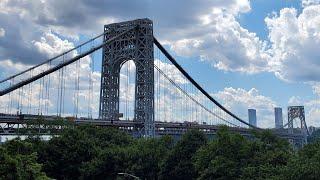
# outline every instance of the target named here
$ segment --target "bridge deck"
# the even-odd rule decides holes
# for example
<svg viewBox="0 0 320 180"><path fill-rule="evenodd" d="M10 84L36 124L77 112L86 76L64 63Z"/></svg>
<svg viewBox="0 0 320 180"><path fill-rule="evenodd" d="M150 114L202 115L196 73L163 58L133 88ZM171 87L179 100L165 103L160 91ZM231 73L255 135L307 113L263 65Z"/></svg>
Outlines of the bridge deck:
<svg viewBox="0 0 320 180"><path fill-rule="evenodd" d="M79 118L69 117L62 118L55 116L49 116L29 115L25 114L19 115L4 114L0 114L0 135L10 135L18 134L18 128L26 128L26 125L38 125L38 127L44 130L39 132L43 134L46 128L45 125L47 123L54 122L60 119L64 122L70 123L78 125L85 124L89 124L98 126L109 127L115 127L129 132L133 132L135 126L143 125L141 122L132 121L128 120L119 120L109 121L98 119ZM200 124L193 122L162 122L156 121L155 126L156 134L161 136L162 135L180 135L184 133L190 129L198 129L204 133L214 135L222 125L216 125ZM275 134L283 138L290 139L303 139L303 134L288 134L286 129L281 130L277 130L271 129ZM246 136L252 136L253 129L249 128L232 127L228 127L230 131L239 133ZM56 129L62 129L61 124L56 124ZM54 123L50 125L55 125ZM38 124L45 124L41 125Z"/></svg>

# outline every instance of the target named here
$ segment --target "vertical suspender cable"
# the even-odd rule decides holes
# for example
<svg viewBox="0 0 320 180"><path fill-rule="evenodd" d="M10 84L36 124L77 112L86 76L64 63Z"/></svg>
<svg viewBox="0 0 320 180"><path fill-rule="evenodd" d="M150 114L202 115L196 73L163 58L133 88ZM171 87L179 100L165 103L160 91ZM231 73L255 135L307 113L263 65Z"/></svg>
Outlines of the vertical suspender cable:
<svg viewBox="0 0 320 180"><path fill-rule="evenodd" d="M63 112L64 110L64 90L65 84L64 79L65 79L64 75L65 67L63 67L61 71L61 83L60 98L60 108L59 112L60 116L65 112ZM62 60L64 63L65 59L65 55L62 56Z"/></svg>
<svg viewBox="0 0 320 180"><path fill-rule="evenodd" d="M22 86L21 89L21 96L20 109L21 114L23 111L23 103L25 95L24 94L24 86Z"/></svg>
<svg viewBox="0 0 320 180"><path fill-rule="evenodd" d="M77 66L78 60L74 65L75 69L74 84L73 99L73 116L76 117L76 100L77 86Z"/></svg>
<svg viewBox="0 0 320 180"><path fill-rule="evenodd" d="M161 106L160 101L160 88L161 84L160 79L160 73L158 70L158 78L157 76L158 80L158 85L157 96L158 110L157 114L158 118L158 121L160 121L160 113L161 115L160 111L161 113L160 109L161 111L160 107L161 109L160 104ZM158 64L158 67L160 67L159 53L159 49L157 52L158 56L157 54L158 62L157 60Z"/></svg>
<svg viewBox="0 0 320 180"><path fill-rule="evenodd" d="M130 62L131 61L127 61L125 69L126 75L126 79L127 77L125 84L125 119L129 120L128 119L128 101L129 93L128 88L129 82L128 84L129 78L129 68L128 70Z"/></svg>
<svg viewBox="0 0 320 180"><path fill-rule="evenodd" d="M17 106L16 109L18 115L19 113L20 106L19 108L20 102L20 90L22 89L18 89L17 91L18 95L17 100L17 104L16 104Z"/></svg>
<svg viewBox="0 0 320 180"><path fill-rule="evenodd" d="M21 113L21 108L22 94L22 88L19 88L18 93L18 99L17 110L19 113L20 115Z"/></svg>
<svg viewBox="0 0 320 180"><path fill-rule="evenodd" d="M56 107L57 113L56 111L58 117L59 115L59 111L60 107L59 109L60 102L59 104L60 96L60 85L61 79L60 81L61 77L61 69L59 69L58 72L58 80L57 95L57 103Z"/></svg>
<svg viewBox="0 0 320 180"><path fill-rule="evenodd" d="M46 113L48 116L49 112L49 108L50 96L50 90L51 80L51 76L49 73L48 77L47 86L47 94L46 109ZM51 60L49 63L49 69L51 66Z"/></svg>
<svg viewBox="0 0 320 180"><path fill-rule="evenodd" d="M31 98L32 94L30 93L32 93L31 86L32 83L29 83L28 86L28 90L27 105L27 114L31 114ZM30 72L30 79L32 76L32 69Z"/></svg>
<svg viewBox="0 0 320 180"><path fill-rule="evenodd" d="M40 111L41 116L43 113L43 106L44 102L43 104L44 98L44 87L46 76L44 76L41 80L42 85L41 86L41 96Z"/></svg>
<svg viewBox="0 0 320 180"><path fill-rule="evenodd" d="M41 92L42 78L39 80L39 84L38 95L37 93L38 97L38 101L37 114L40 115L40 111L41 97Z"/></svg>
<svg viewBox="0 0 320 180"><path fill-rule="evenodd" d="M92 77L94 66L94 52L91 56L90 60L89 61L89 89L88 106L88 118L92 118L92 106L91 108L92 103L93 85L93 81ZM91 44L92 48L94 47L94 42L93 40Z"/></svg>
<svg viewBox="0 0 320 180"><path fill-rule="evenodd" d="M79 112L79 95L80 91L79 93L80 89L80 66L81 60L80 58L77 62L76 73L77 73L76 77L77 75L76 89L77 87L76 94L76 117L78 116ZM82 52L81 51L81 45L79 49L81 55Z"/></svg>
<svg viewBox="0 0 320 180"><path fill-rule="evenodd" d="M93 93L94 85L93 79L94 67L95 60L94 55L96 54L93 54L93 57L91 65L91 87L90 92L91 90L90 95L90 100L91 98L90 103L90 118L92 118L93 114L93 106L92 108L93 98L94 96L93 95L94 91Z"/></svg>

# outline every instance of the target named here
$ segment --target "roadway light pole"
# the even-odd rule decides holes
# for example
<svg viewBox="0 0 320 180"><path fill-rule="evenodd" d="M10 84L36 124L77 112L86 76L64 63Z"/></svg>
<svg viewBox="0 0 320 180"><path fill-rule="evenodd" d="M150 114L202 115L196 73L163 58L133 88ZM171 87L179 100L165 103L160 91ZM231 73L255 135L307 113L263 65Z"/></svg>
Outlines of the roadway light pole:
<svg viewBox="0 0 320 180"><path fill-rule="evenodd" d="M117 173L118 175L122 175L128 177L132 177L134 179L140 180L140 178L131 174L127 173Z"/></svg>

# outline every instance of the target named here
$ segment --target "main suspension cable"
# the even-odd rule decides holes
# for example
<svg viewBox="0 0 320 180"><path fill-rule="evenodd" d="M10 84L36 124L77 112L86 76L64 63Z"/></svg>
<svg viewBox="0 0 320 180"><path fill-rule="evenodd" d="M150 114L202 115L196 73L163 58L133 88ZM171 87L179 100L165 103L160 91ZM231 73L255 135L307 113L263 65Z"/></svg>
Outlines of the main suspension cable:
<svg viewBox="0 0 320 180"><path fill-rule="evenodd" d="M233 125L234 126L239 126L228 121L222 117L216 114L207 108L202 104L199 102L188 93L184 90L176 83L165 73L158 67L155 64L155 67L165 79L166 79L173 85L189 98L191 100L196 104L198 105L205 110L211 114L215 116L229 124Z"/></svg>

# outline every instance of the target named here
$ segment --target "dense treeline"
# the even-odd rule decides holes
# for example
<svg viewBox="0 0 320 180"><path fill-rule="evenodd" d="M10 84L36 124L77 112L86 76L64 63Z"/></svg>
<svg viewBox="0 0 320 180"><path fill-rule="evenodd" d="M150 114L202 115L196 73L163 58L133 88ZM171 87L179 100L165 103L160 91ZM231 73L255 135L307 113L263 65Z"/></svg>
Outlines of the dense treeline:
<svg viewBox="0 0 320 180"><path fill-rule="evenodd" d="M135 139L120 131L110 128L101 128L88 126L67 129L59 136L54 137L48 141L42 141L35 137L30 137L24 141L17 139L9 141L0 146L0 179L75 179L129 179L117 173L128 173L143 179L320 179L320 143L316 139L299 151L294 151L286 141L278 138L267 131L255 134L255 138L248 139L240 135L229 132L226 127L221 127L214 140L208 140L204 134L196 130L188 131L178 142L168 136L154 139Z"/></svg>

